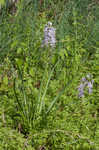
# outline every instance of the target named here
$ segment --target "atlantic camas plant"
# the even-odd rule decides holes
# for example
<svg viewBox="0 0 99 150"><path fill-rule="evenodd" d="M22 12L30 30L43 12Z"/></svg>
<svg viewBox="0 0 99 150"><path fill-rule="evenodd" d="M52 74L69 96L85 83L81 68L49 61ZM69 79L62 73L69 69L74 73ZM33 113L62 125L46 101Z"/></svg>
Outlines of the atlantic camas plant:
<svg viewBox="0 0 99 150"><path fill-rule="evenodd" d="M93 80L91 75L89 73L87 76L82 78L80 84L78 88L78 94L79 92L78 97L80 98L84 97L84 91L86 87L88 89L88 93L91 94L92 92L93 84L94 80Z"/></svg>
<svg viewBox="0 0 99 150"><path fill-rule="evenodd" d="M44 32L44 39L42 43L42 47L47 46L48 48L49 44L52 48L55 47L56 42L55 31L56 30L53 26L52 28L52 23L50 22L49 21L47 25L45 25Z"/></svg>

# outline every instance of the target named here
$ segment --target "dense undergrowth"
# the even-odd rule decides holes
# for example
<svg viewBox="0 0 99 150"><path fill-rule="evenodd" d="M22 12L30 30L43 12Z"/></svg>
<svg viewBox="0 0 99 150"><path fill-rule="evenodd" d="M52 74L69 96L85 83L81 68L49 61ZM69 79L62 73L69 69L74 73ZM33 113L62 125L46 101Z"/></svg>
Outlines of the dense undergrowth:
<svg viewBox="0 0 99 150"><path fill-rule="evenodd" d="M17 11L13 13L4 5L1 11L0 18L0 150L55 150L59 149L74 150L99 150L99 71L99 44L98 40L99 36L98 32L99 22L99 16L98 14L99 8L97 0L47 0L40 1L32 0L27 1L23 0L16 4ZM50 46L46 47L41 47L44 36L43 30L48 21L51 21L56 29L56 47L52 48ZM88 89L86 86L83 97L78 97L79 93L78 88L81 83L81 79L90 75L91 77L87 81L94 80L91 94L88 93Z"/></svg>

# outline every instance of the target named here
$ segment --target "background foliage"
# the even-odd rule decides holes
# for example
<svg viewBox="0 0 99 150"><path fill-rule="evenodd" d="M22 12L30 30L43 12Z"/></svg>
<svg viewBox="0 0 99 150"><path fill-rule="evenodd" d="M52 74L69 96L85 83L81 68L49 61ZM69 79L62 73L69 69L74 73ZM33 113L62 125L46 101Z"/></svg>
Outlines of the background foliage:
<svg viewBox="0 0 99 150"><path fill-rule="evenodd" d="M99 104L99 47L98 49L99 43L98 41L99 33L98 29L99 25L99 2L96 0L47 0L49 1L43 0L38 1L34 0L23 0L13 3L7 0L8 1L0 1L2 5L0 12L0 148L6 150L16 149L20 150L24 149L35 150L40 150L44 149L49 150L59 149L74 150L98 150L99 148ZM43 32L45 24L49 21L51 21L56 29L56 47L52 49L51 47L41 47L42 41L44 37ZM86 88L85 95L82 99L78 97L78 87L82 78L89 74L91 74L94 81L92 94L90 96Z"/></svg>

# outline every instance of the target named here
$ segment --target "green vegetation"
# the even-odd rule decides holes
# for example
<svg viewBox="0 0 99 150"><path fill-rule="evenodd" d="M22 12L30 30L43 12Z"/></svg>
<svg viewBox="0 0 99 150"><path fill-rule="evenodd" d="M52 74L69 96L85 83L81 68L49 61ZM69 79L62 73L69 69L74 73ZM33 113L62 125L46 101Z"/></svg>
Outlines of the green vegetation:
<svg viewBox="0 0 99 150"><path fill-rule="evenodd" d="M30 0L22 0L10 8L8 8L6 2L2 0L2 8L0 11L0 149L3 150L58 150L99 150L99 40L98 42L99 34L99 2L96 0ZM44 38L44 28L48 21L52 22L53 26L56 30L56 46L52 48L51 45L42 47L42 42ZM88 92L88 87L86 86L84 90L84 96L80 97L79 94L78 88L81 83L81 78L87 78L87 83L91 83L91 79L93 82L92 93ZM92 75L90 80L87 75Z"/></svg>

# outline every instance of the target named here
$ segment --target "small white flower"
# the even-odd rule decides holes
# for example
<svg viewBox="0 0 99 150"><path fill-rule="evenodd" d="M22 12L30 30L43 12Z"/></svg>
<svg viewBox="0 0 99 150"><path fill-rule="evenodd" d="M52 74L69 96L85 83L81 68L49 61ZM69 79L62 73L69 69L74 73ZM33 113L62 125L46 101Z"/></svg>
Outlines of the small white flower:
<svg viewBox="0 0 99 150"><path fill-rule="evenodd" d="M88 79L91 79L92 77L92 75L90 73L86 75L87 80Z"/></svg>
<svg viewBox="0 0 99 150"><path fill-rule="evenodd" d="M48 24L48 26L52 26L52 22L49 21Z"/></svg>

